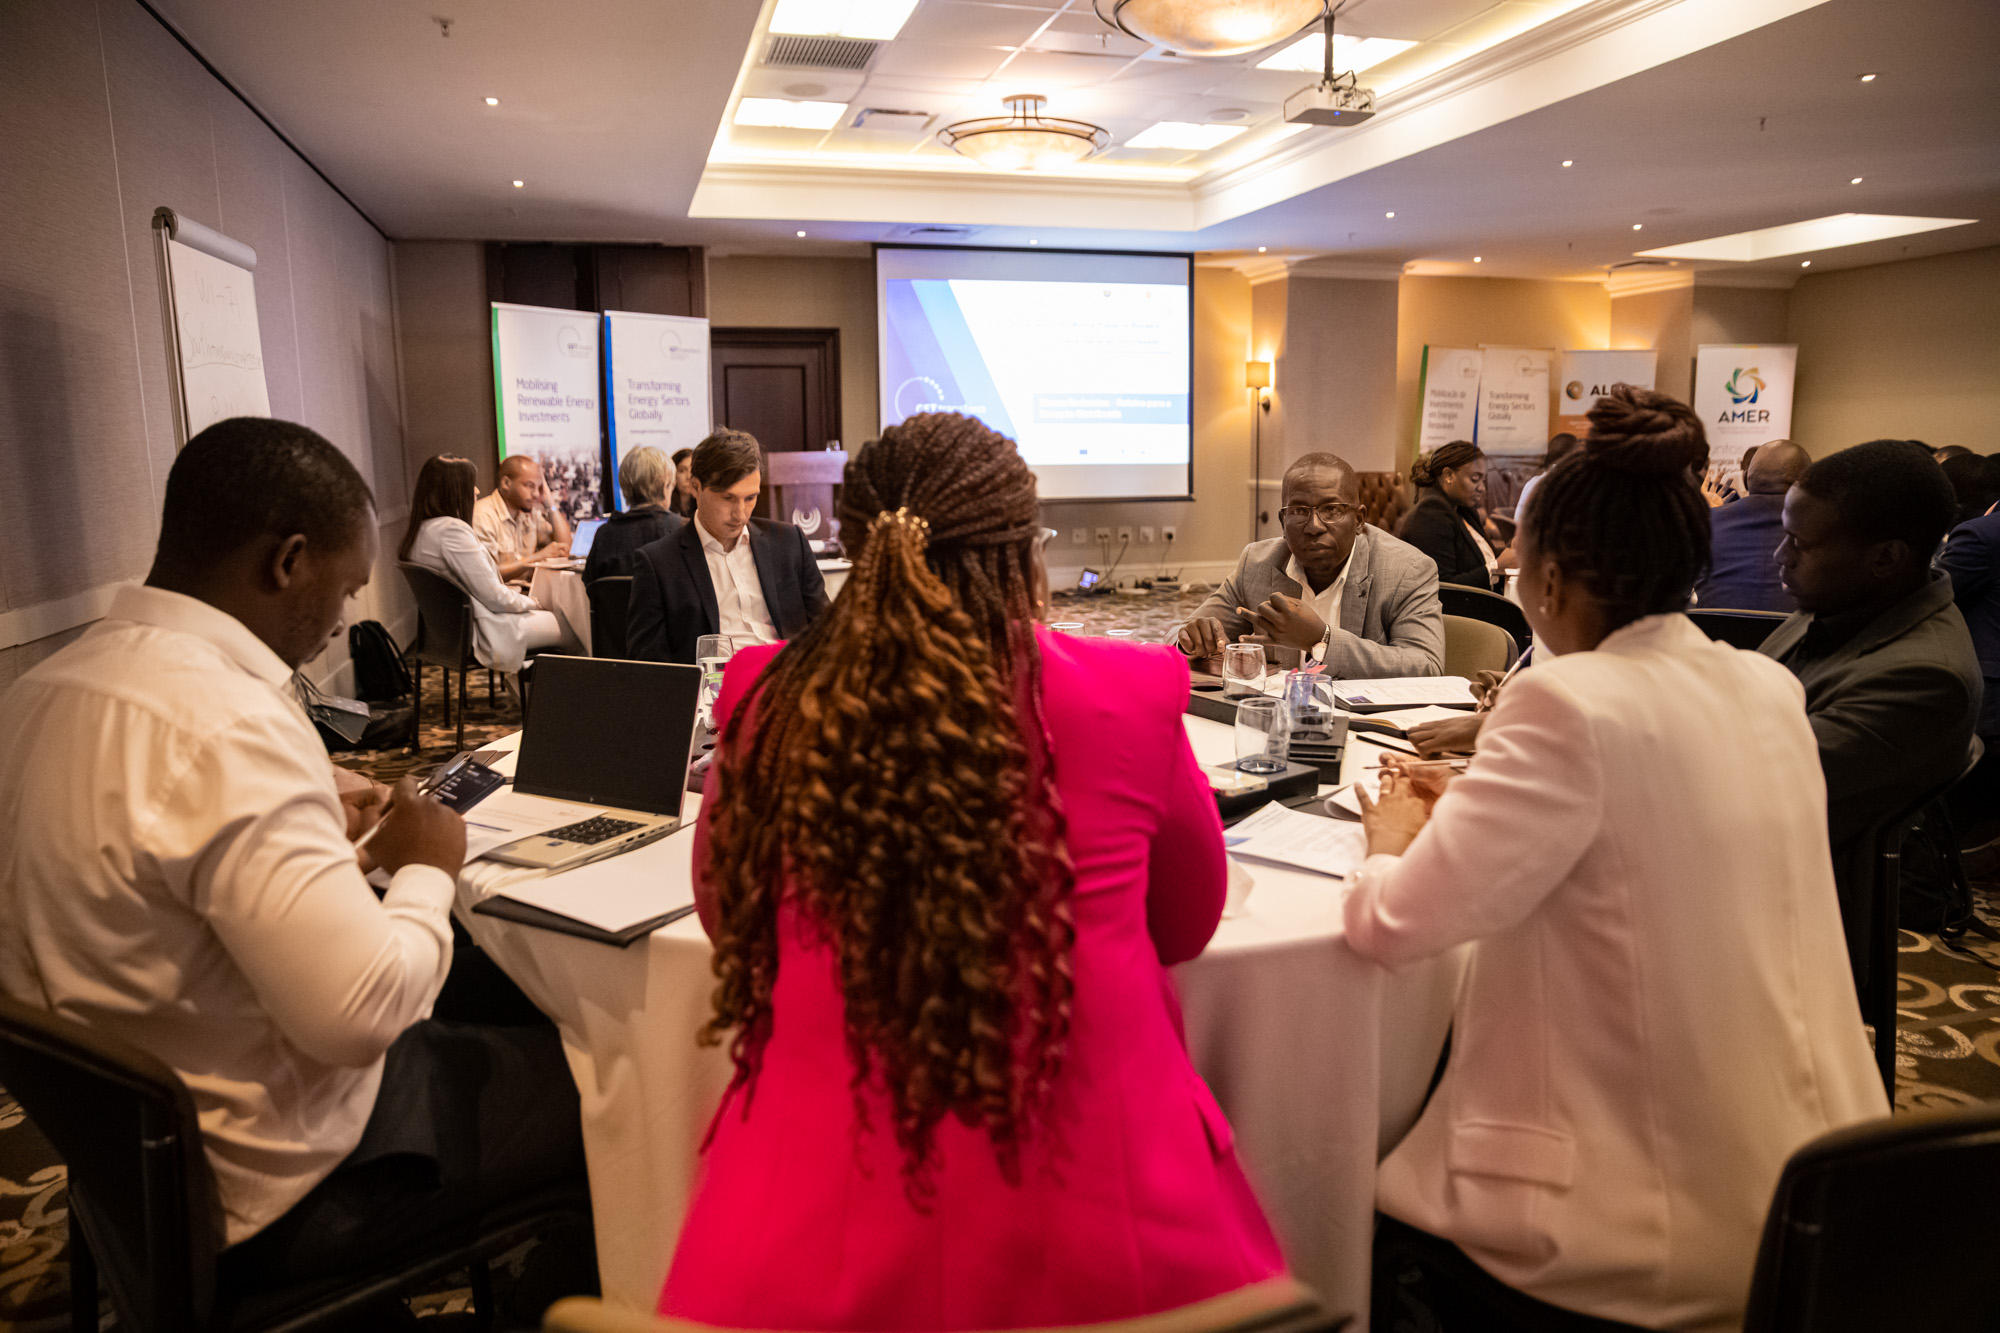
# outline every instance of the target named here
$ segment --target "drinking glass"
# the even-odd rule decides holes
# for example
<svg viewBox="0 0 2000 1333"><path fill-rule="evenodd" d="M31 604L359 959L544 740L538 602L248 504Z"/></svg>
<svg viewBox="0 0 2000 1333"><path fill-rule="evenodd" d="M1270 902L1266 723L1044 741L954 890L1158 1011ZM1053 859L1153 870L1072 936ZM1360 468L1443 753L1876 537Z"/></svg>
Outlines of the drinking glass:
<svg viewBox="0 0 2000 1333"><path fill-rule="evenodd" d="M1282 700L1261 696L1238 702L1235 729L1237 768L1242 771L1261 774L1279 773L1285 769L1288 746L1288 718Z"/></svg>
<svg viewBox="0 0 2000 1333"><path fill-rule="evenodd" d="M703 726L712 726L713 705L720 692L725 666L736 648L731 636L717 634L698 636L696 647L697 664L701 671L700 716Z"/></svg>
<svg viewBox="0 0 2000 1333"><path fill-rule="evenodd" d="M1262 694L1261 684L1265 668L1264 645L1233 643L1225 645L1223 653L1222 674L1227 698Z"/></svg>

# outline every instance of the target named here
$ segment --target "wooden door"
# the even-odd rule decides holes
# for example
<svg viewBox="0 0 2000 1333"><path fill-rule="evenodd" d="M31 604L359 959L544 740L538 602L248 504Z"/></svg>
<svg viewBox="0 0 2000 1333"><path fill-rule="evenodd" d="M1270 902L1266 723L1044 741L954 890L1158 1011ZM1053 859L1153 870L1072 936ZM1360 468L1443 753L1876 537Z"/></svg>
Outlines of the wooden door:
<svg viewBox="0 0 2000 1333"><path fill-rule="evenodd" d="M768 453L820 449L838 436L840 419L837 329L770 329L716 328L711 330L713 414L717 426L747 431L756 437Z"/></svg>

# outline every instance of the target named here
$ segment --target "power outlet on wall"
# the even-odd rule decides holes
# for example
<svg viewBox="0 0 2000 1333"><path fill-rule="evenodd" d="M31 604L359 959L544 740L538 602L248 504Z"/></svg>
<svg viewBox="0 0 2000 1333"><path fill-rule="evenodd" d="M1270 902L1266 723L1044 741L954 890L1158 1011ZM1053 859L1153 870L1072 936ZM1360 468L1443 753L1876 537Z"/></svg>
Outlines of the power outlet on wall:
<svg viewBox="0 0 2000 1333"><path fill-rule="evenodd" d="M1133 529L1129 526L1120 526L1118 530L1118 539L1121 545L1129 545L1133 539Z"/></svg>
<svg viewBox="0 0 2000 1333"><path fill-rule="evenodd" d="M1072 546L1084 546L1088 544L1090 536L1088 528L1079 527L1072 530Z"/></svg>
<svg viewBox="0 0 2000 1333"><path fill-rule="evenodd" d="M1172 544L1176 539L1176 528L1171 525L1166 525L1161 528L1162 537L1165 543Z"/></svg>
<svg viewBox="0 0 2000 1333"><path fill-rule="evenodd" d="M1138 540L1141 545L1153 545L1156 539L1155 527L1149 525L1141 525L1138 530L1139 535Z"/></svg>
<svg viewBox="0 0 2000 1333"><path fill-rule="evenodd" d="M1112 539L1111 529L1107 527L1100 527L1095 530L1095 540L1101 545L1108 545Z"/></svg>

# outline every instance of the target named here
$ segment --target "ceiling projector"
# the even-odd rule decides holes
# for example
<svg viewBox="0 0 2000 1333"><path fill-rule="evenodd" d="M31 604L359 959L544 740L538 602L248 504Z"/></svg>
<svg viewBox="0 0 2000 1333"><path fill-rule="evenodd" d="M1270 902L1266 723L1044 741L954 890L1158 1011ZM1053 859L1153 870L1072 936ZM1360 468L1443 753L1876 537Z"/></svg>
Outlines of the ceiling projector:
<svg viewBox="0 0 2000 1333"><path fill-rule="evenodd" d="M1370 119L1375 113L1373 90L1348 83L1324 82L1302 90L1288 98L1284 105L1284 120L1290 123L1335 126L1353 126Z"/></svg>

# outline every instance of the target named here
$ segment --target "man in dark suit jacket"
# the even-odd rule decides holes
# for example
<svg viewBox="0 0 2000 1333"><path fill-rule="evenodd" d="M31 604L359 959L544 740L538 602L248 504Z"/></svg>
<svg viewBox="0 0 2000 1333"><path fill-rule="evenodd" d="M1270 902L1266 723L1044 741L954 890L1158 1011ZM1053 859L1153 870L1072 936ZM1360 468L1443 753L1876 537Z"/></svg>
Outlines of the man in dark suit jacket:
<svg viewBox="0 0 2000 1333"><path fill-rule="evenodd" d="M1779 561L1783 583L1800 607L1760 648L1800 677L1826 780L1830 840L1852 956L1860 976L1866 972L1870 871L1863 858L1870 829L1956 777L1965 766L1981 698L1980 668L1964 619L1953 603L1952 582L1929 564L1955 513L1956 497L1927 451L1911 441L1881 440L1832 454L1809 467L1785 497Z"/></svg>
<svg viewBox="0 0 2000 1333"><path fill-rule="evenodd" d="M1786 494L1811 462L1804 449L1787 439L1759 446L1744 473L1745 498L1710 510L1712 555L1709 573L1696 585L1697 604L1705 608L1793 612L1798 606L1780 582L1777 550L1783 535L1782 519Z"/></svg>
<svg viewBox="0 0 2000 1333"><path fill-rule="evenodd" d="M805 629L828 603L823 579L804 533L792 524L751 517L761 489L761 448L751 435L723 429L701 441L692 460L696 501L695 519L638 551L627 620L628 650L634 659L694 663L697 638L709 634L729 634L741 645L790 639Z"/></svg>

